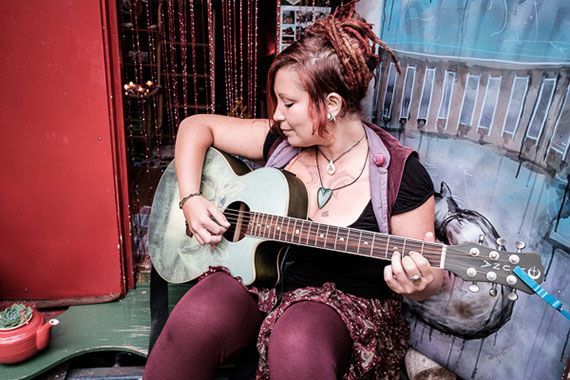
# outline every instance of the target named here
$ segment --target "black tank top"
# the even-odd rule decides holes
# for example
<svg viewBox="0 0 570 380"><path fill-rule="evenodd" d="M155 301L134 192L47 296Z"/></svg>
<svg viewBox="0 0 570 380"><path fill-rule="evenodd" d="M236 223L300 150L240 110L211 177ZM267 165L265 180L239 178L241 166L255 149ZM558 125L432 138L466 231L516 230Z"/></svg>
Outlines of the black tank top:
<svg viewBox="0 0 570 380"><path fill-rule="evenodd" d="M383 278L384 268L390 262L382 260L320 249L297 246L291 246L285 257L282 289L286 291L309 286L320 286L326 282L335 283L338 289L350 294L365 298L388 298L392 293ZM407 159L397 199L392 210L392 216L415 209L424 203L434 192L433 184L427 172L414 153ZM371 201L367 205L357 220L348 227L376 232L379 232Z"/></svg>

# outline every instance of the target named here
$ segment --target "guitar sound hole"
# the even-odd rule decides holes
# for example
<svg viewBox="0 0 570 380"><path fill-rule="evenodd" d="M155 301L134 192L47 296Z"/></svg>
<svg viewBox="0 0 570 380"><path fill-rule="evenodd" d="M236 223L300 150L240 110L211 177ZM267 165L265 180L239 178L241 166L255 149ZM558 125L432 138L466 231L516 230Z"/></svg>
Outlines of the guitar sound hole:
<svg viewBox="0 0 570 380"><path fill-rule="evenodd" d="M231 225L228 229L224 234L224 238L231 242L235 242L240 240L244 238L248 225L250 219L249 208L245 203L241 202L233 202L225 209L224 214L226 218Z"/></svg>

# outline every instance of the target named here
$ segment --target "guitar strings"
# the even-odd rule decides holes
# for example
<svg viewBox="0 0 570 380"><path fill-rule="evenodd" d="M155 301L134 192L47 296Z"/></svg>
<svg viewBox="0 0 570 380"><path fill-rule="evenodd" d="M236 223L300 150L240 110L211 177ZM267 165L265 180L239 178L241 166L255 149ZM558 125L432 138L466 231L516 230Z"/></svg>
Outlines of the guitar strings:
<svg viewBox="0 0 570 380"><path fill-rule="evenodd" d="M378 236L379 233L339 226L331 226L334 228L339 228L346 230L347 236L353 231L357 231L368 238L374 238L374 244L379 244L388 245L393 238L395 240L402 239L406 240L402 246L404 248L408 248L408 251L414 251L423 252L423 256L437 259L442 257L442 248L446 246L446 254L450 257L463 257L484 258L481 256L472 256L468 253L462 250L457 249L452 246L441 243L431 242L410 238L406 238L393 235L388 235L388 237ZM286 216L280 216L240 210L226 209L224 213L229 221L236 225L241 217L243 221L246 217L253 218L258 218L258 224L263 224L269 222L269 226L275 226L274 220L268 221L269 217L274 218L282 218L290 221L301 222L301 227L299 227L299 240L303 240L304 234L311 234L314 229L313 224L322 225L322 223L310 221L310 220ZM295 236L285 232L285 237L285 241L295 244ZM493 263L506 264L511 264L509 260L501 258L492 261ZM329 245L329 239L327 238L323 244ZM260 233L260 237L271 237ZM291 236L291 241L286 240L289 235ZM506 252L502 256L511 253L504 251L501 252ZM267 218L261 223L264 216ZM469 268L469 265L465 265L464 268ZM273 236L278 233L273 231ZM306 227L304 223L310 223ZM347 248L353 246L347 244ZM280 230L279 235L283 234ZM377 252L377 249L372 250Z"/></svg>
<svg viewBox="0 0 570 380"><path fill-rule="evenodd" d="M369 235L369 237L373 237L378 234L381 235L374 242L384 243L388 243L393 239L397 240L402 239L406 240L403 246L406 247L410 246L419 247L424 247L424 251L431 246L435 251L430 253L437 253L439 256L443 247L447 247L447 253L461 253L461 256L465 256L467 253L461 250L452 248L453 247L442 243L431 242L410 238L401 237L393 235L386 237L382 236L382 234L376 232L354 229L349 227L335 226L331 226L334 228L340 228L346 230L348 236L351 231L358 231L358 233ZM312 224L321 224L321 223L299 218L289 217L282 217L282 218L296 221L307 222L312 225L299 227L302 233L298 233L301 235L312 232L313 228ZM255 212L244 211L240 211L228 209L228 211L232 211L233 216L236 217L235 222L236 224L240 217L249 214L249 217L259 215L262 217L269 214L263 214ZM275 224L272 220L269 225L274 226ZM262 222L262 220L258 220L258 222ZM264 238L268 236L260 236ZM291 239L295 239L293 235Z"/></svg>
<svg viewBox="0 0 570 380"><path fill-rule="evenodd" d="M386 260L390 260L386 255L372 254L372 252L383 251L376 248L375 244L388 245L391 239L402 239L406 240L401 248L408 248L408 251L417 251L425 257L436 261L429 264L434 267L440 267L443 247L446 247L446 257L451 258L467 258L477 260L485 259L483 256L473 256L466 252L441 243L431 242L410 238L406 238L393 235L386 235L375 232L331 225L331 227L344 229L348 237L352 230L362 234L360 241L364 235L374 240L371 249L371 255L353 252L361 256ZM329 250L326 246L331 243L327 236L323 247L308 244L309 238L314 229L314 225L327 225L322 223L294 217L273 215L255 212L226 209L224 213L228 221L236 225L240 218L244 219L246 217L258 219L256 224L263 225L275 226L274 217L301 223L298 234L300 235L299 240L295 242L296 237L286 231L284 239L275 239L277 232L273 230L273 237L255 233L255 226L250 235L254 237L264 237L293 244L309 246ZM478 272L485 274L492 271L498 276L494 281L486 280L472 280L502 284L508 286L520 289L517 284L513 285L506 284L506 277L512 271L495 267L491 264L507 265L512 266L509 260L500 258L495 260L490 260L488 268L477 268ZM453 271L456 275L463 270L474 267L461 262L453 264ZM345 251L350 252L347 247L355 247L347 243ZM306 245L301 242L304 238L307 233ZM503 255L511 254L511 252L503 251ZM284 232L280 231L278 237ZM386 254L390 251L386 248ZM446 263L449 269L448 259ZM471 280L465 279L466 283ZM306 221L309 225L305 226ZM287 240L290 235L291 239ZM494 269L498 269L498 273Z"/></svg>

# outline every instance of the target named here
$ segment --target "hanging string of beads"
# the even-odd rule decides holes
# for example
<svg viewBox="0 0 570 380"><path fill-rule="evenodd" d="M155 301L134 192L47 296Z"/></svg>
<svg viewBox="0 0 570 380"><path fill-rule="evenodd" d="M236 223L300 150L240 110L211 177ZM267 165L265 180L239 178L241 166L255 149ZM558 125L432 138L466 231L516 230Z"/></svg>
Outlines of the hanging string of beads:
<svg viewBox="0 0 570 380"><path fill-rule="evenodd" d="M192 57L192 68L193 78L194 100L194 105L195 113L198 113L198 86L197 84L198 74L196 62L196 40L195 17L195 12L194 1L190 1L190 8L189 12L190 20L190 32L191 40L190 38Z"/></svg>
<svg viewBox="0 0 570 380"><path fill-rule="evenodd" d="M208 29L209 65L208 74L209 72L210 94L211 92L210 101L210 110L213 114L215 111L215 82L214 59L214 52L213 23L213 19L212 4L211 0L207 0L208 15L207 19Z"/></svg>
<svg viewBox="0 0 570 380"><path fill-rule="evenodd" d="M188 73L188 56L187 51L188 41L187 34L186 1L182 1L178 3L178 12L180 40L179 41L182 71L179 74L177 70L175 76L181 75L180 76L182 83L182 106L184 118L188 117L188 78L186 74ZM178 84L178 79L176 79L176 83ZM193 1L189 2L193 4Z"/></svg>
<svg viewBox="0 0 570 380"><path fill-rule="evenodd" d="M247 118L255 116L255 104L257 92L257 34L258 4L257 0L250 1L244 0L228 0L222 3L222 15L223 23L222 27L224 36L223 45L226 98L226 106L227 114L234 117Z"/></svg>
<svg viewBox="0 0 570 380"><path fill-rule="evenodd" d="M169 33L168 28L169 23L165 13L165 6L162 2L159 5L159 13L161 18L158 24L162 26L160 31L161 39L161 54L164 74L165 92L166 102L165 107L167 114L167 126L169 135L174 137L175 133L174 130L175 120L174 109L168 106L173 103L173 92L171 78L167 74L171 72L170 65L171 60L169 58L171 54L168 48L168 39L167 37Z"/></svg>

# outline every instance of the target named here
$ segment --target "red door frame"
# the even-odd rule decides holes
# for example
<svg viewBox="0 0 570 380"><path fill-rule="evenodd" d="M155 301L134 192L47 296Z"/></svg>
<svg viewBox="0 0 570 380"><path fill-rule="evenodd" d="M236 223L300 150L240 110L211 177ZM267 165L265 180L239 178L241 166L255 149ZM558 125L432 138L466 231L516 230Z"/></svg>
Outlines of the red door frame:
<svg viewBox="0 0 570 380"><path fill-rule="evenodd" d="M3 64L0 70L0 110L3 137L0 141L0 299L38 300L45 306L108 301L124 295L134 284L129 217L125 138L121 97L119 44L116 3L112 0L31 0L24 2L6 2L0 14L0 47L3 52Z"/></svg>
<svg viewBox="0 0 570 380"><path fill-rule="evenodd" d="M123 274L128 289L134 289L134 271L129 206L129 200L126 143L122 102L121 61L116 1L108 0L101 0L101 18L103 30L103 43L104 43L107 68L107 86L109 93L109 112L111 116L109 122L112 132L112 143L115 154L116 192L121 241L121 253Z"/></svg>

